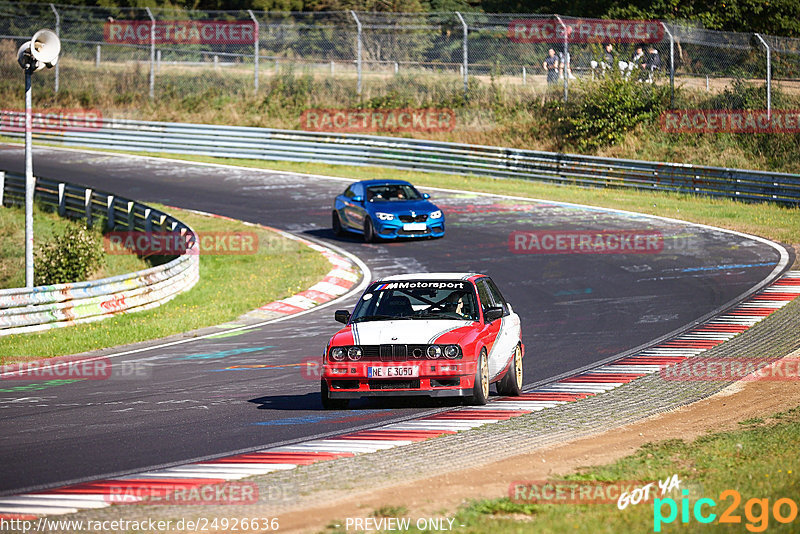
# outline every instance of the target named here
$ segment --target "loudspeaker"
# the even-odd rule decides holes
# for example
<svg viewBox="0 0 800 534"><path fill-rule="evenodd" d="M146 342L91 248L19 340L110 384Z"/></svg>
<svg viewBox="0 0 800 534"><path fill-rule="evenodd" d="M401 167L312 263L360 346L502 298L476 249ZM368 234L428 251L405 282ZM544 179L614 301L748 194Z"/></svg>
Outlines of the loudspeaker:
<svg viewBox="0 0 800 534"><path fill-rule="evenodd" d="M51 68L57 63L61 48L60 40L54 32L44 29L36 32L30 41L22 44L18 51L18 62L23 69L32 68L37 71L45 67Z"/></svg>
<svg viewBox="0 0 800 534"><path fill-rule="evenodd" d="M43 29L36 32L31 39L31 54L38 62L43 63L46 67L51 68L57 63L61 48L60 39L52 30Z"/></svg>

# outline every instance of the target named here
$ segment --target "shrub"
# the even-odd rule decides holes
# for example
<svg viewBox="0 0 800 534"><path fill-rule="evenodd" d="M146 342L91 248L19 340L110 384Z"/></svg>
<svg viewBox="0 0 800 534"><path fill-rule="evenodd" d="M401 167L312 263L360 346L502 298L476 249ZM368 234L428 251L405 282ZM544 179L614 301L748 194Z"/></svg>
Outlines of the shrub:
<svg viewBox="0 0 800 534"><path fill-rule="evenodd" d="M622 141L626 133L632 130L639 124L645 122L655 123L669 102L669 86L639 83L612 77L593 85L588 86L583 93L568 103L551 103L554 133L563 139L568 145L572 145L583 151L590 151Z"/></svg>
<svg viewBox="0 0 800 534"><path fill-rule="evenodd" d="M96 235L77 224L70 224L60 233L55 235L52 240L39 246L35 253L34 276L36 285L48 285L84 281L100 266L103 259L103 253L100 241Z"/></svg>

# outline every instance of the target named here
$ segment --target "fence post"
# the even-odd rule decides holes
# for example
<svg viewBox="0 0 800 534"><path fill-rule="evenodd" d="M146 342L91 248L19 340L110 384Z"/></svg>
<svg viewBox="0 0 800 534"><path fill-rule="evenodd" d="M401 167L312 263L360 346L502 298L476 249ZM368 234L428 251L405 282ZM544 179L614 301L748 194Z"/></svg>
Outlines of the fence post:
<svg viewBox="0 0 800 534"><path fill-rule="evenodd" d="M96 54L95 63L97 68L99 68L101 63L101 45L97 44L99 45L96 45Z"/></svg>
<svg viewBox="0 0 800 534"><path fill-rule="evenodd" d="M526 81L527 75L526 68L523 64L522 69L522 84L525 85L526 85Z"/></svg>
<svg viewBox="0 0 800 534"><path fill-rule="evenodd" d="M259 42L260 26L258 21L254 15L253 11L248 9L247 11L249 15L254 23L255 27L254 43L254 89L257 93L259 86Z"/></svg>
<svg viewBox="0 0 800 534"><path fill-rule="evenodd" d="M466 98L468 91L468 25L460 12L455 12L462 25L463 32L462 53L462 60L463 62L462 67L463 77L464 93Z"/></svg>
<svg viewBox="0 0 800 534"><path fill-rule="evenodd" d="M568 40L569 34L567 27L559 15L555 15L556 18L559 24L563 29L564 34L563 41L563 56L562 60L563 64L562 68L563 76L563 96L564 102L568 102L568 96L569 62Z"/></svg>
<svg viewBox="0 0 800 534"><path fill-rule="evenodd" d="M4 206L3 205L4 190L5 178L5 171L0 171L0 207Z"/></svg>
<svg viewBox="0 0 800 534"><path fill-rule="evenodd" d="M56 35L60 38L60 15L53 4L51 2L50 6L55 16L55 31ZM55 66L54 79L54 92L57 93L59 92L60 78L60 66L58 61Z"/></svg>
<svg viewBox="0 0 800 534"><path fill-rule="evenodd" d="M149 90L149 97L154 99L155 71L155 19L149 7L145 8L151 22L150 29L150 67Z"/></svg>
<svg viewBox="0 0 800 534"><path fill-rule="evenodd" d="M674 109L674 75L675 71L674 64L674 38L672 33L667 27L666 23L662 22L662 26L665 31L669 37L670 41L670 107Z"/></svg>
<svg viewBox="0 0 800 534"><path fill-rule="evenodd" d="M762 38L760 34L755 33L755 35L760 41L766 49L766 64L767 68L766 73L767 111L767 115L768 121L771 121L771 50L767 42Z"/></svg>
<svg viewBox="0 0 800 534"><path fill-rule="evenodd" d="M352 9L350 12L356 23L357 27L357 93L360 97L362 93L362 26L358 17Z"/></svg>

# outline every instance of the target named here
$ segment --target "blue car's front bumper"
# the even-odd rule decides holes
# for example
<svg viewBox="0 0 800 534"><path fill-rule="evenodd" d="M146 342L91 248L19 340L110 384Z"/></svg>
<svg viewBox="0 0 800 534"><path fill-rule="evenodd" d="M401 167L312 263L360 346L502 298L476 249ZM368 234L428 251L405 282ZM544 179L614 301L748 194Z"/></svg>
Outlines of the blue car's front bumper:
<svg viewBox="0 0 800 534"><path fill-rule="evenodd" d="M409 238L436 237L442 237L445 233L445 226L444 217L437 219L428 220L424 223L404 223L396 217L389 221L375 220L373 223L376 235L384 239ZM412 229L407 226L409 224L424 224L426 228Z"/></svg>

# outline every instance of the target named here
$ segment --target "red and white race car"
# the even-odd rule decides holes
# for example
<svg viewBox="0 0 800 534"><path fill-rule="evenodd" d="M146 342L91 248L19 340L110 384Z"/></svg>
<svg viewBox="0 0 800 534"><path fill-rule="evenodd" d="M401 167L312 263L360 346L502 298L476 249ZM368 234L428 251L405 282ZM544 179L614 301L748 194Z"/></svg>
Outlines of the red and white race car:
<svg viewBox="0 0 800 534"><path fill-rule="evenodd" d="M335 319L347 325L331 338L324 355L321 388L323 406L327 409L346 408L349 399L371 396L401 396L412 395L465 397L470 404L483 405L488 401L490 383L497 382L497 390L502 395L515 396L521 394L524 348L521 338L520 319L488 276L480 274L446 273L424 273L393 276L372 282L362 295L352 314L345 310L335 311Z"/></svg>

